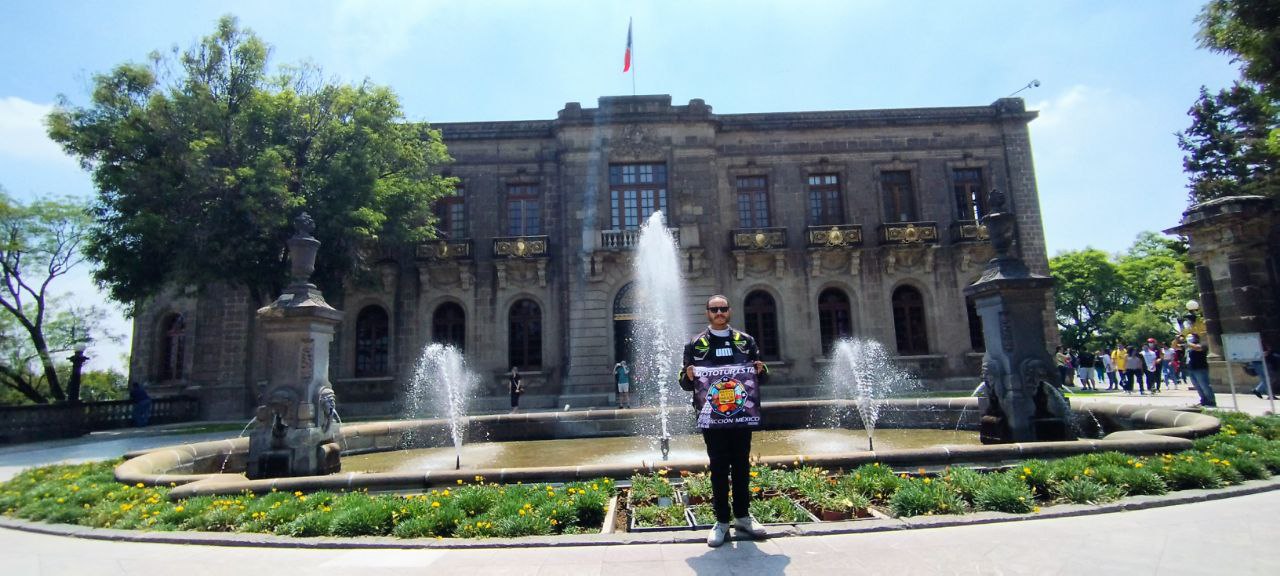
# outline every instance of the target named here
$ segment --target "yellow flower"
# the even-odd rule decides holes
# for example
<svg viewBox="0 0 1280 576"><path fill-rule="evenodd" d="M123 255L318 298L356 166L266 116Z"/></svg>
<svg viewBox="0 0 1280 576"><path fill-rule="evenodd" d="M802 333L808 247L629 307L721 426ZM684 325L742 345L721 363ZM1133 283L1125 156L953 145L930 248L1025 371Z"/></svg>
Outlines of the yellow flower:
<svg viewBox="0 0 1280 576"><path fill-rule="evenodd" d="M79 491L80 489L80 487L76 485L72 485L70 489L73 491Z"/></svg>
<svg viewBox="0 0 1280 576"><path fill-rule="evenodd" d="M174 508L174 511L179 513L184 511L186 507L179 505Z"/></svg>
<svg viewBox="0 0 1280 576"><path fill-rule="evenodd" d="M931 479L926 477L926 478L923 479L924 484L929 484L931 483Z"/></svg>
<svg viewBox="0 0 1280 576"><path fill-rule="evenodd" d="M439 501L433 501L431 505L431 507L435 508L439 508L441 505Z"/></svg>
<svg viewBox="0 0 1280 576"><path fill-rule="evenodd" d="M139 481L136 485L137 488L143 488L144 486L144 484L140 482Z"/></svg>
<svg viewBox="0 0 1280 576"><path fill-rule="evenodd" d="M443 497L449 497L450 495L450 491L447 489L443 491L441 495Z"/></svg>
<svg viewBox="0 0 1280 576"><path fill-rule="evenodd" d="M558 523L558 522L555 518L551 518L549 521L551 525L557 525Z"/></svg>
<svg viewBox="0 0 1280 576"><path fill-rule="evenodd" d="M462 485L463 484L463 480L461 479L457 479L456 482L458 485Z"/></svg>
<svg viewBox="0 0 1280 576"><path fill-rule="evenodd" d="M60 504L65 502L65 498L60 497L55 501Z"/></svg>
<svg viewBox="0 0 1280 576"><path fill-rule="evenodd" d="M519 515L522 516L526 515L527 513L525 509L520 509L518 512Z"/></svg>
<svg viewBox="0 0 1280 576"><path fill-rule="evenodd" d="M751 477L754 478L758 477L759 475L758 471L751 471L750 474Z"/></svg>
<svg viewBox="0 0 1280 576"><path fill-rule="evenodd" d="M1037 513L1040 512L1040 507L1036 506L1034 507L1033 507L1032 511Z"/></svg>
<svg viewBox="0 0 1280 576"><path fill-rule="evenodd" d="M1023 473L1026 475L1030 475L1032 472L1030 468L1028 467L1024 467L1023 469Z"/></svg>
<svg viewBox="0 0 1280 576"><path fill-rule="evenodd" d="M325 512L329 512L331 511L331 507L327 506L322 506L321 509L321 511Z"/></svg>
<svg viewBox="0 0 1280 576"><path fill-rule="evenodd" d="M1134 464L1135 469L1136 468L1141 468L1145 465L1142 462L1138 462Z"/></svg>

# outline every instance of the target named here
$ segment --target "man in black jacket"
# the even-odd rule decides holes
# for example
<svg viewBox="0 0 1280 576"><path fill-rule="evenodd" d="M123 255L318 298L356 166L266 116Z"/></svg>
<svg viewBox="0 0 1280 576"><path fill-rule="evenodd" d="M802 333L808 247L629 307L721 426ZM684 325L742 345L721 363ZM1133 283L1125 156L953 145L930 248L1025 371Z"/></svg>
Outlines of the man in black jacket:
<svg viewBox="0 0 1280 576"><path fill-rule="evenodd" d="M709 456L714 508L717 521L707 539L708 546L715 547L722 545L729 531L731 518L734 529L757 539L766 537L766 531L750 515L750 455L752 429L759 426L759 395L757 383L767 372L767 367L761 360L755 340L750 335L729 327L730 309L726 296L716 295L708 299L706 307L709 326L684 346L683 369L679 383L684 390L694 392L693 401ZM741 385L725 376L712 385L707 384L713 379L697 370L731 365L755 375L749 386ZM731 482L733 495L732 512L729 503L729 491ZM708 394L714 394L713 402L708 402ZM734 414L725 414L726 405ZM712 424L713 412L718 422ZM716 386L718 391L709 391Z"/></svg>

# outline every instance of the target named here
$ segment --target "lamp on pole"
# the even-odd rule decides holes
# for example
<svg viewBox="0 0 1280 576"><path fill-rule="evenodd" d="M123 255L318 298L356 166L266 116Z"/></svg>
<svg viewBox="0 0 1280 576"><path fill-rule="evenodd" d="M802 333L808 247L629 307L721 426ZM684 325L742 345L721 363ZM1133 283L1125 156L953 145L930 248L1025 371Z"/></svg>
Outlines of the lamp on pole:
<svg viewBox="0 0 1280 576"><path fill-rule="evenodd" d="M89 359L84 353L87 348L87 342L83 340L78 340L74 346L74 352L70 359L72 366L71 372L67 387L67 394L68 402L72 404L76 404L80 403L80 394L81 376L83 365Z"/></svg>
<svg viewBox="0 0 1280 576"><path fill-rule="evenodd" d="M1200 303L1193 299L1186 302L1185 307L1188 313L1183 317L1186 322L1186 327L1184 331L1190 332L1195 330L1195 323L1198 317L1198 313L1200 309Z"/></svg>

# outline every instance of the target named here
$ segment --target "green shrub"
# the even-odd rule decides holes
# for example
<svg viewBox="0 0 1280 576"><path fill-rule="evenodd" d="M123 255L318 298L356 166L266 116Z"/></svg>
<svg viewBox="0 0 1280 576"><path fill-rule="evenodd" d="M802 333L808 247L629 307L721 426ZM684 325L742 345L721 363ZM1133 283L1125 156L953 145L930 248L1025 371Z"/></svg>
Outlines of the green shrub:
<svg viewBox="0 0 1280 576"><path fill-rule="evenodd" d="M400 538L447 537L453 536L459 525L466 520L466 514L452 503L448 505L442 505L438 507L430 507L421 513L406 518L398 523L392 531L393 535Z"/></svg>
<svg viewBox="0 0 1280 576"><path fill-rule="evenodd" d="M1148 467L1137 468L1126 465L1103 464L1093 468L1086 469L1087 475L1095 479L1101 484L1115 489L1126 495L1157 495L1166 493L1168 489L1163 477Z"/></svg>
<svg viewBox="0 0 1280 576"><path fill-rule="evenodd" d="M431 494L438 499L452 498L452 502L455 507L469 517L475 517L485 513L496 503L500 496L504 496L504 490L509 491L520 486L513 487L497 490L480 486L468 485L453 491L438 492L433 490ZM443 492L448 492L447 497Z"/></svg>
<svg viewBox="0 0 1280 576"><path fill-rule="evenodd" d="M391 501L385 497L371 497L362 493L355 493L342 496L334 503L328 531L333 535L343 537L388 535L393 527L393 514L396 509Z"/></svg>
<svg viewBox="0 0 1280 576"><path fill-rule="evenodd" d="M942 479L969 505L974 505L976 495L988 482L987 475L969 468L960 467L949 469Z"/></svg>
<svg viewBox="0 0 1280 576"><path fill-rule="evenodd" d="M863 495L875 502L883 503L889 500L903 481L888 467L875 463L860 466L837 480L838 489L854 491Z"/></svg>
<svg viewBox="0 0 1280 576"><path fill-rule="evenodd" d="M705 473L688 474L683 479L683 488L690 499L699 499L705 501L709 501L712 497L712 489L709 474Z"/></svg>
<svg viewBox="0 0 1280 576"><path fill-rule="evenodd" d="M762 523L789 523L808 522L812 521L807 512L799 508L788 498L780 496L771 498L754 499L750 502L749 513Z"/></svg>
<svg viewBox="0 0 1280 576"><path fill-rule="evenodd" d="M649 505L642 505L631 509L632 516L637 527L667 527L686 526L687 522L684 515L684 507L680 505L663 506Z"/></svg>
<svg viewBox="0 0 1280 576"><path fill-rule="evenodd" d="M693 516L695 524L702 525L710 525L716 522L714 510L710 504L700 504L688 507Z"/></svg>
<svg viewBox="0 0 1280 576"><path fill-rule="evenodd" d="M989 475L985 484L975 492L974 503L979 510L995 511L1011 513L1030 513L1034 508L1035 496L1029 486L1023 478L1025 474L1020 470L1014 470L1005 473Z"/></svg>
<svg viewBox="0 0 1280 576"><path fill-rule="evenodd" d="M1051 488L1054 466L1045 460L1033 459L1016 464L1010 472L1014 474L1031 489L1034 494L1048 494Z"/></svg>
<svg viewBox="0 0 1280 576"><path fill-rule="evenodd" d="M1078 504L1098 504L1114 500L1123 495L1119 488L1103 484L1096 480L1088 477L1077 477L1060 482L1054 486L1054 492L1057 497L1068 502Z"/></svg>
<svg viewBox="0 0 1280 576"><path fill-rule="evenodd" d="M889 499L889 506L895 515L906 517L920 515L945 514L959 514L964 512L964 500L946 484L926 477L905 479L900 480L897 489Z"/></svg>
<svg viewBox="0 0 1280 576"><path fill-rule="evenodd" d="M329 535L329 523L331 515L327 512L314 510L305 513L288 522L279 526L275 529L276 534L297 537L313 537Z"/></svg>
<svg viewBox="0 0 1280 576"><path fill-rule="evenodd" d="M629 493L630 502L638 504L657 502L659 498L674 498L674 488L666 477L662 475L636 474L631 477L631 487Z"/></svg>
<svg viewBox="0 0 1280 576"><path fill-rule="evenodd" d="M1162 476L1169 487L1174 490L1205 488L1216 488L1222 485L1221 477L1216 470L1217 466L1201 455L1193 452L1184 452L1166 458L1158 473Z"/></svg>

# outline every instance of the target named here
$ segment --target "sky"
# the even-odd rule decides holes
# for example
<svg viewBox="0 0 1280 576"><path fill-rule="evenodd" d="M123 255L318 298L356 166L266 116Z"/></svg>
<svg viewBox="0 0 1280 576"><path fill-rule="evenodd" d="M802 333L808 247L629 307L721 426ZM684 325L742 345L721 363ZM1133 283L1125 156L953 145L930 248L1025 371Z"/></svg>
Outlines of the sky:
<svg viewBox="0 0 1280 576"><path fill-rule="evenodd" d="M87 105L92 77L125 62L144 62L149 52L185 48L212 32L220 15L232 14L272 46L272 65L313 62L338 82L370 81L396 90L408 120L433 122L550 119L569 101L593 108L602 95L636 94L670 94L677 105L701 97L717 114L985 105L1015 93L1041 115L1029 126L1049 255L1091 247L1114 253L1126 250L1139 232L1173 227L1187 206L1186 182L1175 134L1189 125L1186 113L1203 85L1213 90L1228 86L1239 74L1227 57L1197 48L1194 19L1204 0L1042 1L1010 0L652 1L560 0L340 1L4 0L0 18L0 185L19 200L61 196L93 197L94 190L87 173L44 134L43 118L62 96L74 105ZM87 369L124 368L132 324L108 301L121 344L95 343ZM88 263L56 287L83 305L105 303L90 280ZM629 18L634 22L633 75L621 72Z"/></svg>

